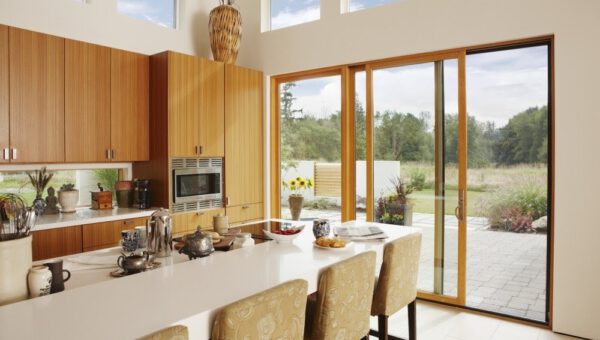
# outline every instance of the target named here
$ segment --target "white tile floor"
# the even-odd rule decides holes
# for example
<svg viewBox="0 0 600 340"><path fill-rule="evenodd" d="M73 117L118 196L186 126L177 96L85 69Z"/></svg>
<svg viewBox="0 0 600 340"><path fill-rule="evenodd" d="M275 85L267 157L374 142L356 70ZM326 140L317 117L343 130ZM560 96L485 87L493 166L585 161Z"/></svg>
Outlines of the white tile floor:
<svg viewBox="0 0 600 340"><path fill-rule="evenodd" d="M472 313L462 309L449 307L437 304L418 301L417 306L417 335L419 340L566 340L575 338L554 333L548 330ZM408 339L408 328L407 313L406 308L390 318L389 322L390 334ZM371 329L377 329L377 319L371 318Z"/></svg>

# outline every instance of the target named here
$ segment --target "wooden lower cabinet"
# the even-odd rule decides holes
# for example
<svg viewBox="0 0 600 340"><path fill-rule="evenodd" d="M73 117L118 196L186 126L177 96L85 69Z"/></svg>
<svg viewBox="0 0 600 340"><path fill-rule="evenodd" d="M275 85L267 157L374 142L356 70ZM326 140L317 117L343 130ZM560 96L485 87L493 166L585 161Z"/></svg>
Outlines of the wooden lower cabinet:
<svg viewBox="0 0 600 340"><path fill-rule="evenodd" d="M252 203L254 204L249 204L234 206L227 206L227 214L229 223L232 224L241 223L254 220L263 219L264 217L264 207L263 203Z"/></svg>
<svg viewBox="0 0 600 340"><path fill-rule="evenodd" d="M58 257L80 253L82 252L82 226L75 226L73 227L69 227L37 231L33 232L32 244L33 260L35 261Z"/></svg>
<svg viewBox="0 0 600 340"><path fill-rule="evenodd" d="M146 224L147 218L138 218L136 219L130 219L92 224L83 226L82 240L84 252L89 251L118 246L121 238L121 230L132 229L138 226L145 226Z"/></svg>
<svg viewBox="0 0 600 340"><path fill-rule="evenodd" d="M220 214L225 214L225 209L220 209L214 209L203 211L180 213L172 215L172 220L173 234L181 234L194 232L197 228L197 226L201 226L205 230L213 230L213 217Z"/></svg>

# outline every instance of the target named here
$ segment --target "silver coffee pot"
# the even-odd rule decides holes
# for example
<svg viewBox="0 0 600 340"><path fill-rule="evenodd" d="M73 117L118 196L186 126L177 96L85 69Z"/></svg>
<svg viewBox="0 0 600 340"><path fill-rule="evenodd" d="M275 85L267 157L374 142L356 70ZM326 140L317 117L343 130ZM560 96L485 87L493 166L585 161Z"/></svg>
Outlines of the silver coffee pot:
<svg viewBox="0 0 600 340"><path fill-rule="evenodd" d="M172 220L168 210L161 208L152 214L146 225L148 248L148 252L154 252L157 257L167 257L171 256L172 248Z"/></svg>

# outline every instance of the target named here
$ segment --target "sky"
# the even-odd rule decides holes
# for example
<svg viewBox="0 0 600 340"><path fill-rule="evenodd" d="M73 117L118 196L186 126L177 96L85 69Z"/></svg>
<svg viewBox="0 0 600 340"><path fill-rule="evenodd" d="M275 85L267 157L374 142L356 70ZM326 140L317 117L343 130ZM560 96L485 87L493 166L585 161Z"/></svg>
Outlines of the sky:
<svg viewBox="0 0 600 340"><path fill-rule="evenodd" d="M480 121L494 122L497 127L504 126L512 116L530 107L547 105L547 47L541 46L487 53L467 55L467 109L469 114L474 116ZM429 63L378 70L373 72L374 100L375 111L390 110L415 113L426 112L434 113L434 70L433 63ZM341 89L339 76L300 81L292 91L297 99L294 108L302 108L306 114L322 117L339 110L341 106ZM444 61L444 76L445 108L447 113L456 113L458 109L458 76L456 60ZM357 97L365 105L365 76L362 72L357 75Z"/></svg>
<svg viewBox="0 0 600 340"><path fill-rule="evenodd" d="M117 6L118 12L132 17L149 21L165 27L173 28L175 26L174 9L174 0L117 0Z"/></svg>
<svg viewBox="0 0 600 340"><path fill-rule="evenodd" d="M272 30L295 25L320 19L320 0L271 0L271 28ZM350 11L354 11L381 5L399 0L349 0ZM326 0L330 2L335 0Z"/></svg>

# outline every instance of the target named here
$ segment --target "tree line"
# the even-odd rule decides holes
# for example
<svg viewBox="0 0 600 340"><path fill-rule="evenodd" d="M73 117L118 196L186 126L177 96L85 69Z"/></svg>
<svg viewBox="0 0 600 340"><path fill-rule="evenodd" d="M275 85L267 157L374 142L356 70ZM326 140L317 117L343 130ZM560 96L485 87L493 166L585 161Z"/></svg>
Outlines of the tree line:
<svg viewBox="0 0 600 340"><path fill-rule="evenodd" d="M548 118L546 106L529 108L511 117L506 125L499 128L492 122L480 122L473 116L468 116L467 126L469 167L484 167L491 164L509 165L547 162L547 128ZM339 163L341 155L341 112L335 112L326 117L317 117L306 114L300 109L294 109L295 98L292 93L295 83L287 83L282 86L280 101L281 125L281 149L283 161L304 160L315 160ZM393 111L375 112L374 121L374 154L376 160L391 160L425 162L433 162L435 137L430 113L405 113ZM444 118L445 163L456 163L458 148L458 114L446 114ZM366 159L366 113L362 104L356 99L356 159Z"/></svg>

